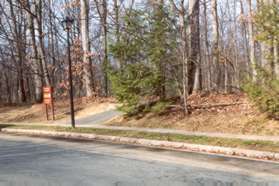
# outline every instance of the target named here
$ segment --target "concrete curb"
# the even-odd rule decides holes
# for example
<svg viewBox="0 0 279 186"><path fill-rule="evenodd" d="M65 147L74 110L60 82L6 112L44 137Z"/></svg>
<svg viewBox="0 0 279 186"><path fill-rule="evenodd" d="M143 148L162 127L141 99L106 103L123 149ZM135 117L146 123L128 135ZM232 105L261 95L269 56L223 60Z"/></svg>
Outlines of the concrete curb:
<svg viewBox="0 0 279 186"><path fill-rule="evenodd" d="M61 132L40 130L21 129L3 128L0 132L8 133L21 134L37 136L50 137L56 137L68 139L81 140L100 140L119 143L132 144L140 145L149 147L168 148L179 150L198 152L212 153L225 155L243 157L255 159L279 161L279 153L267 152L263 151L249 150L234 148L215 146L204 145L192 144L180 142L176 142L153 140L136 138L132 138L116 136L112 136L91 134L81 133L65 132Z"/></svg>

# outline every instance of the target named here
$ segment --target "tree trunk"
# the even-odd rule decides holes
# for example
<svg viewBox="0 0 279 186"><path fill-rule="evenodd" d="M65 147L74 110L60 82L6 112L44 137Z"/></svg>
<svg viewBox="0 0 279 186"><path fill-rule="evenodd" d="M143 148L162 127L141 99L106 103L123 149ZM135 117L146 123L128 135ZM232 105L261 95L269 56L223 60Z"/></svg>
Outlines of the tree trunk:
<svg viewBox="0 0 279 186"><path fill-rule="evenodd" d="M190 26L189 27L190 45L189 50L190 48L189 56L190 54L190 60L188 66L188 72L189 80L188 84L190 93L198 91L202 88L200 83L201 79L200 66L200 39L199 18L199 0L190 0L189 3L189 22Z"/></svg>
<svg viewBox="0 0 279 186"><path fill-rule="evenodd" d="M100 17L101 23L102 32L103 36L102 40L104 49L103 64L102 64L104 76L104 90L105 96L107 96L109 95L108 80L108 67L109 63L108 58L108 33L107 18L108 14L107 5L107 0L102 0L99 2L98 0L94 0L97 8L98 13ZM101 5L100 3L101 1Z"/></svg>
<svg viewBox="0 0 279 186"><path fill-rule="evenodd" d="M81 36L83 52L83 68L84 76L83 74L84 83L84 87L86 92L86 96L89 97L93 96L94 92L93 87L92 69L91 58L89 54L90 52L89 32L89 10L88 1L86 0L80 0L80 4L81 12L80 10L81 26Z"/></svg>
<svg viewBox="0 0 279 186"><path fill-rule="evenodd" d="M50 53L51 57L50 58L52 62L52 66L53 66L51 73L50 71L50 76L52 84L52 86L55 86L56 80L55 74L56 60L55 55L56 57L55 50L55 41L54 28L55 24L53 17L52 5L53 1L52 0L48 0L48 4L49 8L48 12L49 16L49 36L50 49Z"/></svg>
<svg viewBox="0 0 279 186"><path fill-rule="evenodd" d="M228 63L227 59L225 59L224 64L224 89L225 93L228 93L230 91L228 90L229 86L228 88L229 80Z"/></svg>
<svg viewBox="0 0 279 186"><path fill-rule="evenodd" d="M254 81L255 83L257 76L257 65L255 53L255 48L254 33L252 17L253 16L252 7L252 1L250 0L246 0L248 1L249 13L248 29L249 39L249 54L251 67L252 71L251 75L252 77L252 81Z"/></svg>
<svg viewBox="0 0 279 186"><path fill-rule="evenodd" d="M247 62L243 64L245 64L244 70L246 74L251 74L251 68L249 56L249 41L247 37L248 33L247 32L247 26L246 22L242 21L241 25L241 29L243 40L244 38L243 46L243 50L245 50L245 55L244 53L245 58L245 62ZM240 0L240 9L241 15L245 15L243 1L244 0Z"/></svg>
<svg viewBox="0 0 279 186"><path fill-rule="evenodd" d="M119 14L119 9L120 7L119 0L113 0L114 12L115 29L116 44L117 43L119 43L120 39L120 29ZM119 59L116 59L115 58L116 62L120 68L121 69L123 64L122 63Z"/></svg>
<svg viewBox="0 0 279 186"><path fill-rule="evenodd" d="M107 4L106 0L103 0L102 7L102 15L103 21L102 26L103 24L104 41L104 63L103 61L104 68L104 72L105 90L105 96L107 96L109 95L108 80L108 67L109 63L108 58L108 35L107 18L107 13L108 15L107 8Z"/></svg>
<svg viewBox="0 0 279 186"><path fill-rule="evenodd" d="M43 27L42 18L42 0L36 0L35 3L36 3L35 6L36 15L35 21L38 31L39 37L39 41L38 52L41 60L43 72L44 81L46 86L50 86L50 79L47 66L46 58L45 54L44 41L44 35L42 25Z"/></svg>
<svg viewBox="0 0 279 186"><path fill-rule="evenodd" d="M211 67L209 53L210 55L210 50L208 36L208 26L207 7L206 0L204 0L203 4L204 12L204 38L205 54L205 70L206 74L205 83L206 84L205 87L207 91L210 90L211 90L211 85L212 81L211 74Z"/></svg>
<svg viewBox="0 0 279 186"><path fill-rule="evenodd" d="M8 105L9 104L13 103L12 102L12 93L9 81L9 76L8 78L9 74L8 76L9 73L4 73L6 86L7 96Z"/></svg>
<svg viewBox="0 0 279 186"><path fill-rule="evenodd" d="M42 79L40 75L42 71L41 67L42 67L41 61L39 60L37 48L36 43L35 31L34 26L34 20L32 15L30 14L32 13L27 12L28 16L27 17L28 19L29 29L31 36L31 40L33 53L32 60L32 66L34 74L34 78L35 94L35 101L38 103L42 102ZM27 7L31 12L31 7L29 3L29 1L27 1Z"/></svg>
<svg viewBox="0 0 279 186"><path fill-rule="evenodd" d="M264 43L261 43L261 66L265 69L266 69L271 72L274 72L274 68L271 66L273 66L273 62L270 62L269 58L268 60L268 54L273 54L273 45L270 46ZM273 0L261 0L259 3L258 1L259 5L259 9L261 8L260 5L262 4L271 5L273 2Z"/></svg>
<svg viewBox="0 0 279 186"><path fill-rule="evenodd" d="M18 62L18 66L17 70L18 76L19 90L18 94L21 102L26 102L26 96L24 84L23 69L23 57L24 59L23 52L24 50L22 45L24 40L22 36L22 34L19 27L18 26L18 21L16 20L16 16L15 14L12 0L9 0L10 9L12 18L13 26L13 30L15 37L15 47L17 51L17 55L18 55L15 60L16 61Z"/></svg>
<svg viewBox="0 0 279 186"><path fill-rule="evenodd" d="M274 65L275 77L278 78L279 78L279 45L275 44L274 45Z"/></svg>
<svg viewBox="0 0 279 186"><path fill-rule="evenodd" d="M186 30L185 17L186 11L184 7L184 0L181 0L179 14L180 33L182 42L181 50L182 54L182 78L183 96L183 103L184 113L187 114L188 114L188 105L187 101L188 93L188 66L187 41L187 35Z"/></svg>
<svg viewBox="0 0 279 186"><path fill-rule="evenodd" d="M215 77L214 79L215 87L218 91L219 87L219 83L218 82L220 78L220 73L219 56L219 26L218 15L217 4L217 0L212 0L211 2L213 19L212 26L212 32L213 42L212 47L213 45L212 52L212 62L215 67L215 71L216 69L215 73L214 71Z"/></svg>
<svg viewBox="0 0 279 186"><path fill-rule="evenodd" d="M173 11L177 11L178 12L179 20L179 28L181 44L180 47L181 56L182 72L182 90L181 99L183 103L183 106L184 114L187 115L189 111L188 110L188 106L187 99L189 90L188 89L188 60L187 41L187 27L185 23L186 11L184 5L184 0L180 0L179 7L176 6L174 0L171 0L172 6Z"/></svg>

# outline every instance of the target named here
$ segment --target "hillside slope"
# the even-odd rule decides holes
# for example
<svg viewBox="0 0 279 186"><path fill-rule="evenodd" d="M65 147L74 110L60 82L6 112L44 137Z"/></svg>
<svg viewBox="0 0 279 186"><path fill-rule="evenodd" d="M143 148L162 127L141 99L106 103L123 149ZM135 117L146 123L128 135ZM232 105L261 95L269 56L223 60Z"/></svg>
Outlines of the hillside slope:
<svg viewBox="0 0 279 186"><path fill-rule="evenodd" d="M179 129L188 131L211 132L231 133L240 134L276 135L279 135L279 121L268 118L264 113L262 113L250 102L245 94L211 94L209 95L193 95L189 97L188 102L191 107L191 114L185 117L181 109L178 105L172 105L174 106L161 114L149 113L142 115L134 116L129 118L125 117L119 118L109 123L108 125L119 126L139 127L156 128L166 128Z"/></svg>

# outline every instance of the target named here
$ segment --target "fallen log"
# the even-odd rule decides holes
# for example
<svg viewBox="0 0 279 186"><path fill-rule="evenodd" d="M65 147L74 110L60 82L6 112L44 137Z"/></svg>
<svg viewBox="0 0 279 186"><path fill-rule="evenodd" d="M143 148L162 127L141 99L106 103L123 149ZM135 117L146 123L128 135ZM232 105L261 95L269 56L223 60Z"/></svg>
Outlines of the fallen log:
<svg viewBox="0 0 279 186"><path fill-rule="evenodd" d="M188 107L190 109L207 109L217 107L225 107L238 105L249 104L245 102L238 102L236 103L227 103L211 104L197 105L193 105L189 104ZM181 109L184 108L180 105L169 105L169 108L177 108Z"/></svg>
<svg viewBox="0 0 279 186"><path fill-rule="evenodd" d="M228 103L212 104L196 105L190 105L189 104L190 108L195 109L204 109L216 107L224 107L231 106L240 105L247 104L249 103L242 102L239 102L235 103Z"/></svg>

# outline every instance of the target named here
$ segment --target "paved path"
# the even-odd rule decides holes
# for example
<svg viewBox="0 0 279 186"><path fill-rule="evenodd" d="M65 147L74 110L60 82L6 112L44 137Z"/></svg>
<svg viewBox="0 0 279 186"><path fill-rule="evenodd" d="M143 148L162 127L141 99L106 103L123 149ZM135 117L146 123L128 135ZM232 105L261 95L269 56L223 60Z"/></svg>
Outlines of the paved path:
<svg viewBox="0 0 279 186"><path fill-rule="evenodd" d="M99 125L104 123L118 116L121 116L122 114L122 112L113 109L111 110L110 110L96 114L95 114L88 116L76 119L76 125L81 127L83 126L94 127L95 125ZM65 121L59 121L59 120L54 122L54 124L59 125L65 125L70 126L70 121L69 119Z"/></svg>
<svg viewBox="0 0 279 186"><path fill-rule="evenodd" d="M75 185L79 186L86 185L106 186L109 185L145 185L196 186L279 186L279 164L223 157L222 156L170 151L157 149L145 148L135 146L111 144L99 142L63 141L48 139L13 136L0 134L0 186L13 185L27 186L62 185L70 186Z"/></svg>

